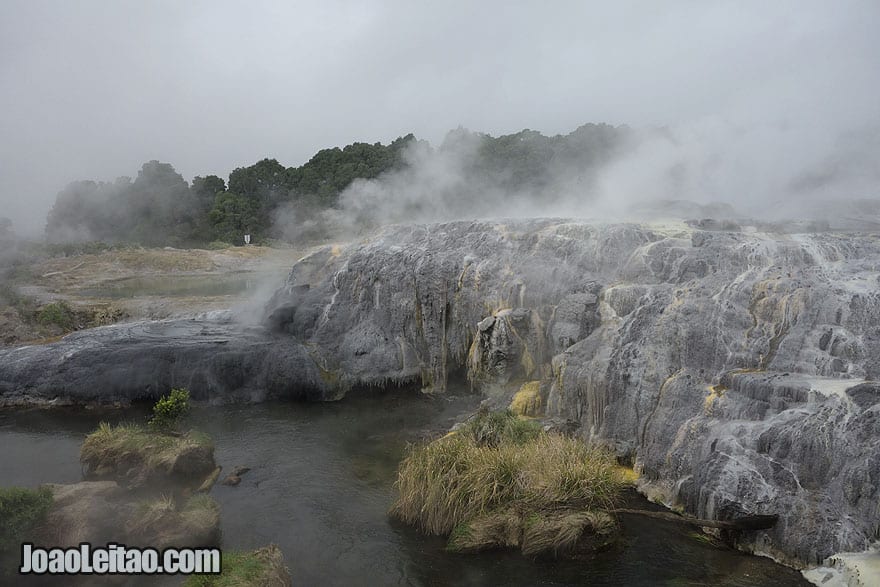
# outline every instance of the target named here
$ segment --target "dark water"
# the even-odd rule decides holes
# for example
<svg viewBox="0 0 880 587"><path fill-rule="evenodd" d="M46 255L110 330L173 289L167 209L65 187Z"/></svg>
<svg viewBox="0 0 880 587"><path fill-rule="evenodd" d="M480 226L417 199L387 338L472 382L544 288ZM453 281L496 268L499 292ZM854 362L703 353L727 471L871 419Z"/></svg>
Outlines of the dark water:
<svg viewBox="0 0 880 587"><path fill-rule="evenodd" d="M475 409L475 398L433 399L387 395L330 404L276 404L196 408L195 425L213 435L217 461L228 471L238 464L252 467L238 487L215 486L212 494L221 505L224 548L250 549L274 542L282 548L296 585L733 585L803 585L800 574L761 558L706 544L694 538L688 527L630 515L622 520L626 539L620 548L597 555L593 560L573 562L527 560L514 552L458 556L444 552L442 539L427 538L388 519L385 513L392 500L395 470L406 444L428 429L448 428L458 415ZM142 410L104 413L55 409L0 412L0 468L3 485L33 486L45 482L75 482L81 478L78 456L80 441L100 420L143 419ZM651 507L643 500L639 507Z"/></svg>

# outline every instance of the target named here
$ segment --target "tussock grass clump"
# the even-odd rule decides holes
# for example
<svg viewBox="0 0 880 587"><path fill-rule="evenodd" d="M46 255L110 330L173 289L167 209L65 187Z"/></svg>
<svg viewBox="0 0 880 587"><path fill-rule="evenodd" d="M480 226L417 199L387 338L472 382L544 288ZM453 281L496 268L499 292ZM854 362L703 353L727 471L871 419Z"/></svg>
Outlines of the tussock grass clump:
<svg viewBox="0 0 880 587"><path fill-rule="evenodd" d="M136 424L122 424L115 427L102 422L96 431L87 436L81 448L80 461L86 466L86 477L120 477L141 483L153 478L168 477L178 477L183 478L199 476L199 481L214 469L213 443L207 435L191 431L183 434L171 434L161 433Z"/></svg>
<svg viewBox="0 0 880 587"><path fill-rule="evenodd" d="M128 522L128 528L129 532L142 535L152 531L157 526L161 526L176 510L175 499L170 495L163 495L152 500L139 503L134 515Z"/></svg>
<svg viewBox="0 0 880 587"><path fill-rule="evenodd" d="M477 417L471 420L461 429L460 433L470 437L474 444L481 447L496 447L503 442L519 446L536 439L543 431L537 422L520 418L510 410L505 411L489 412L480 413Z"/></svg>
<svg viewBox="0 0 880 587"><path fill-rule="evenodd" d="M480 516L468 522L463 522L455 527L449 537L447 549L454 552L473 552L493 548L518 547L521 542L523 520L519 513L511 509Z"/></svg>
<svg viewBox="0 0 880 587"><path fill-rule="evenodd" d="M610 514L600 511L564 510L545 515L533 514L524 521L521 545L522 553L527 556L534 556L551 552L555 556L572 553L577 547L585 533L589 532L594 546L600 546L616 532L617 524Z"/></svg>
<svg viewBox="0 0 880 587"><path fill-rule="evenodd" d="M284 566L283 557L279 548L273 544L254 551L246 552L226 551L221 554L221 567L222 571L220 575L192 575L183 583L184 587L241 587L264 586L282 587L292 584L288 569Z"/></svg>
<svg viewBox="0 0 880 587"><path fill-rule="evenodd" d="M613 509L616 498L625 483L612 453L604 449L589 446L578 440L554 434L542 434L538 439L524 447L525 457L528 464L527 475L526 499L531 503L539 504L543 507L573 506L585 509Z"/></svg>
<svg viewBox="0 0 880 587"><path fill-rule="evenodd" d="M624 483L612 455L606 451L588 446L579 441L543 432L536 423L518 418L509 411L482 414L468 423L457 432L430 443L412 447L400 466L397 483L399 495L389 514L429 534L446 535L453 533L449 547L470 550L489 542L500 545L511 542L512 528L525 526L524 520L532 514L577 508L585 512L611 508ZM564 526L583 531L591 522L591 518L577 518ZM563 528L560 538L550 539L551 544L566 544L568 535Z"/></svg>
<svg viewBox="0 0 880 587"><path fill-rule="evenodd" d="M19 549L21 541L34 538L28 534L41 524L53 502L53 494L49 488L29 489L17 487L0 488L0 551L10 552Z"/></svg>
<svg viewBox="0 0 880 587"><path fill-rule="evenodd" d="M219 541L220 525L220 510L216 502L209 495L197 494L182 502L169 495L164 495L139 503L132 514L126 521L125 528L128 535L137 537L151 544L163 547L188 545L201 546L215 544Z"/></svg>

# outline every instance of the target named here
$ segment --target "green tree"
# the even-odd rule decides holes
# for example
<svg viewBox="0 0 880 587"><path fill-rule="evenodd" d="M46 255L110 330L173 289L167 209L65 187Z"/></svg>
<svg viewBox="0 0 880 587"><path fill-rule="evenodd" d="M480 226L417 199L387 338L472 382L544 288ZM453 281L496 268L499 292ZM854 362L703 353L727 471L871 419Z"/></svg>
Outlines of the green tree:
<svg viewBox="0 0 880 587"><path fill-rule="evenodd" d="M197 208L195 198L187 183L172 165L154 160L144 164L137 177L122 199L129 212L128 220L129 232L132 240L149 245L186 245L192 233L197 214Z"/></svg>
<svg viewBox="0 0 880 587"><path fill-rule="evenodd" d="M252 199L228 191L217 194L214 205L209 215L213 233L213 240L223 241L232 244L243 244L243 234L250 234L256 235L260 230L257 205Z"/></svg>
<svg viewBox="0 0 880 587"><path fill-rule="evenodd" d="M196 211L193 223L193 229L190 240L204 244L212 240L214 235L210 214L214 207L217 195L226 191L226 185L223 179L215 175L209 175L204 177L196 176L193 180L190 190L192 194Z"/></svg>

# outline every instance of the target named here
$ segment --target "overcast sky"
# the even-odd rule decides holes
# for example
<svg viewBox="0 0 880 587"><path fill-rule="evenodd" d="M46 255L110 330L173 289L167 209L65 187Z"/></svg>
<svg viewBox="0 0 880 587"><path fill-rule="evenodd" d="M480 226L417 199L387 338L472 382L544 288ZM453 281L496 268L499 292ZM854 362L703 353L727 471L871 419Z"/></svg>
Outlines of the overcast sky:
<svg viewBox="0 0 880 587"><path fill-rule="evenodd" d="M220 175L268 156L288 165L302 165L317 149L358 141L385 142L410 131L437 144L448 130L460 125L496 135L531 128L548 134L567 133L584 122L699 128L708 121L734 127L798 128L822 145L853 129L880 127L880 1L707 1L501 2L371 1L225 2L217 1L81 1L1 0L0 5L0 216L11 216L18 230L40 229L57 192L70 180L134 176L142 163L153 158L172 163L185 178L212 173Z"/></svg>

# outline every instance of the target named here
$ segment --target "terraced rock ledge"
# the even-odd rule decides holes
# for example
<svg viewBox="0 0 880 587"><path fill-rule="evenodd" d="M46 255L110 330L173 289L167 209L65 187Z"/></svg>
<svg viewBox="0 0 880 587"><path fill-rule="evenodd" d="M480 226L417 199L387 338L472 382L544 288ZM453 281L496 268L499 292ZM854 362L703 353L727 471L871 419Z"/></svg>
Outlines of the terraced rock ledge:
<svg viewBox="0 0 880 587"><path fill-rule="evenodd" d="M319 249L294 265L286 283L266 307L262 325L248 328L234 321L173 321L117 325L76 333L55 344L0 350L0 404L119 402L156 397L174 386L189 387L194 399L218 402L275 398L335 400L367 388L397 386L443 394L451 382L466 381L501 405L526 383L537 382L537 393L526 404L583 439L604 444L638 473L640 489L654 498L698 518L728 520L747 515L779 514L778 525L742 540L739 545L798 567L817 564L837 552L863 552L880 538L880 332L880 238L870 233L771 234L755 230L709 231L683 226L605 225L550 219L388 227L359 244Z"/></svg>

